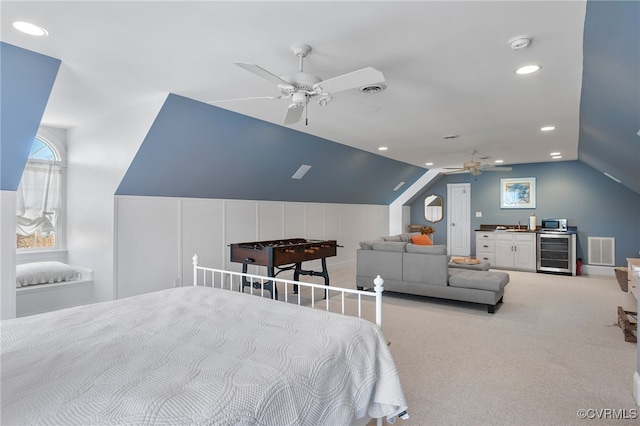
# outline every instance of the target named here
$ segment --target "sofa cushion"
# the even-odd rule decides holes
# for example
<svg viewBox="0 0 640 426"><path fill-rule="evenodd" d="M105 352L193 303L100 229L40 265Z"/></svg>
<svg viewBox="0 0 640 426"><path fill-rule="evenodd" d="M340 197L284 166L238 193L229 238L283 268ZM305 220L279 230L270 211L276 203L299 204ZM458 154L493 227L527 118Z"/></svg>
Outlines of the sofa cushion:
<svg viewBox="0 0 640 426"><path fill-rule="evenodd" d="M372 250L373 248L373 241L361 241L359 244L361 249L366 250Z"/></svg>
<svg viewBox="0 0 640 426"><path fill-rule="evenodd" d="M403 281L411 283L418 283L432 285L447 286L448 270L446 262L446 256L420 253L405 253L403 256ZM420 247L434 247L432 246L417 246Z"/></svg>
<svg viewBox="0 0 640 426"><path fill-rule="evenodd" d="M476 289L492 291L496 292L504 289L510 278L508 273L491 271L454 270L449 277L449 285L452 287Z"/></svg>
<svg viewBox="0 0 640 426"><path fill-rule="evenodd" d="M396 252L369 250L357 250L357 277L359 282L364 281L365 285L370 286L376 276L380 275L385 281L389 280L394 281L402 281L402 259L405 253Z"/></svg>
<svg viewBox="0 0 640 426"><path fill-rule="evenodd" d="M399 242L389 241L373 241L372 246L373 250L379 251L402 252L406 252L405 248L408 243L397 241Z"/></svg>
<svg viewBox="0 0 640 426"><path fill-rule="evenodd" d="M433 245L433 243L431 239L428 235L424 234L426 235L413 236L410 241L414 244L419 245Z"/></svg>
<svg viewBox="0 0 640 426"><path fill-rule="evenodd" d="M411 242L412 236L412 234L408 233L404 233L399 235L401 241L406 242Z"/></svg>
<svg viewBox="0 0 640 426"><path fill-rule="evenodd" d="M392 236L384 236L380 238L384 241L393 242L401 242L401 236L399 235L394 235Z"/></svg>
<svg viewBox="0 0 640 426"><path fill-rule="evenodd" d="M408 243L406 246L406 251L410 253L416 253L438 255L446 255L447 251L447 247L443 245L429 245L431 246L412 244L414 243ZM445 257L445 262L449 261Z"/></svg>

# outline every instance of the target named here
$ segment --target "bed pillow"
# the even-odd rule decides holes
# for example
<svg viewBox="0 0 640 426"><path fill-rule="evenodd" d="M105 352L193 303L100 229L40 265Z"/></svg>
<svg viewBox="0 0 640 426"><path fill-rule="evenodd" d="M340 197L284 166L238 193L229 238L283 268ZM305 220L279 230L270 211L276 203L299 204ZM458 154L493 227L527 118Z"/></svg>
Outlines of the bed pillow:
<svg viewBox="0 0 640 426"><path fill-rule="evenodd" d="M17 287L22 287L32 285L54 283L72 280L80 277L81 273L74 268L61 262L53 261L37 262L16 265L16 281Z"/></svg>

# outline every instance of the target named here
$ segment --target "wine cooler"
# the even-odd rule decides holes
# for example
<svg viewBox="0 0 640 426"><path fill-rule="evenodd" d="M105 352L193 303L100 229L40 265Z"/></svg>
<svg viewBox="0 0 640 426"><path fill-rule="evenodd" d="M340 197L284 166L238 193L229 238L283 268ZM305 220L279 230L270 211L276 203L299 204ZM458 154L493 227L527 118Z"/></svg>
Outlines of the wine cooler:
<svg viewBox="0 0 640 426"><path fill-rule="evenodd" d="M558 274L576 275L576 235L572 233L537 233L537 271L539 272L560 273Z"/></svg>

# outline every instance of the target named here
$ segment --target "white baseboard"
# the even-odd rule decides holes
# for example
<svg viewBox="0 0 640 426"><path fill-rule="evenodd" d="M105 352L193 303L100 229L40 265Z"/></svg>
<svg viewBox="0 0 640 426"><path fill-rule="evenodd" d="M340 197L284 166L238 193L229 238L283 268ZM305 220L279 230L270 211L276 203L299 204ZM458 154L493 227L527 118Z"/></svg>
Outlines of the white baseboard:
<svg viewBox="0 0 640 426"><path fill-rule="evenodd" d="M582 265L582 275L595 275L608 276L615 277L614 267L605 266L587 265Z"/></svg>
<svg viewBox="0 0 640 426"><path fill-rule="evenodd" d="M640 375L637 371L634 373L633 380L633 395L637 406L640 406Z"/></svg>

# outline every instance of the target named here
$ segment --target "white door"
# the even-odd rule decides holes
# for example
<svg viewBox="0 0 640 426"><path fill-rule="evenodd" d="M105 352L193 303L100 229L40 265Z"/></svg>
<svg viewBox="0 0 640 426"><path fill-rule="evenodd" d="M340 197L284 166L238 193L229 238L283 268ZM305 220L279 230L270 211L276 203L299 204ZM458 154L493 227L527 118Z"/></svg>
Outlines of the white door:
<svg viewBox="0 0 640 426"><path fill-rule="evenodd" d="M448 232L447 245L449 254L459 256L468 256L470 253L470 237L471 233L470 224L470 184L466 183L460 184L447 184L447 199L449 205L447 209Z"/></svg>

